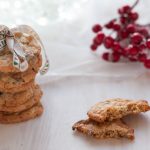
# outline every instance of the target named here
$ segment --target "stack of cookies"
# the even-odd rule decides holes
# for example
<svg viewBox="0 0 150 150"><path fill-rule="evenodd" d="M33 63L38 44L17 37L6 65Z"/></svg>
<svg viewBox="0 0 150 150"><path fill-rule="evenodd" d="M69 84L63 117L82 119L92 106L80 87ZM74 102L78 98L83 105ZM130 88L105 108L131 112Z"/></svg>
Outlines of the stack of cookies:
<svg viewBox="0 0 150 150"><path fill-rule="evenodd" d="M138 114L141 112L145 112L150 110L150 107L147 101L143 100L133 101L134 100L129 100L117 98L116 99L112 99L104 101L105 102L100 102L93 106L87 113L89 118L87 120L83 120L79 121L73 125L73 130L76 130L90 136L97 138L102 138L100 139L107 138L122 138L122 137L130 139L134 139L134 129L130 128L123 120L122 118L129 115Z"/></svg>
<svg viewBox="0 0 150 150"><path fill-rule="evenodd" d="M16 123L29 120L30 119L34 118L42 114L43 110L43 108L40 102L41 96L42 96L42 92L39 86L35 82L35 78L38 71L42 64L41 49L41 48L36 39L31 35L26 34L21 32L14 32L14 36L15 38L19 43L25 52L26 53L30 53L31 58L28 58L28 68L26 71L22 72L18 69L13 66L13 55L10 51L7 46L4 49L0 54L0 123Z"/></svg>

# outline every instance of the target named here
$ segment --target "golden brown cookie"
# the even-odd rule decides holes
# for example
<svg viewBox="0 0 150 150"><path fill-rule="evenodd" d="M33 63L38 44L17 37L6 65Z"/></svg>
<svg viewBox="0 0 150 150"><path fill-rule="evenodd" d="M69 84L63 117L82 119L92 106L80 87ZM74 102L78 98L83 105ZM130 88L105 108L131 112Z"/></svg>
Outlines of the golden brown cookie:
<svg viewBox="0 0 150 150"><path fill-rule="evenodd" d="M17 93L0 93L0 108L1 106L12 107L17 106L22 104L24 103L29 99L33 97L34 91L34 85L32 88L31 86L28 90Z"/></svg>
<svg viewBox="0 0 150 150"><path fill-rule="evenodd" d="M138 101L123 99L117 98L115 99L111 99L101 102L98 103L91 108L88 112L88 113L89 118L98 122L111 121L115 119L118 119L123 117L127 115L133 114L137 114L141 112L145 112L150 110L150 107L147 101L143 100L138 100Z"/></svg>
<svg viewBox="0 0 150 150"><path fill-rule="evenodd" d="M33 80L29 82L19 86L18 84L16 89L16 87L10 88L4 88L2 89L1 87L0 92L4 93L2 92L11 93L18 93L26 90L33 86L34 86L35 82L34 80Z"/></svg>
<svg viewBox="0 0 150 150"><path fill-rule="evenodd" d="M26 33L19 32L15 32L13 33L16 40L20 43L23 48L25 52L26 53L32 55L39 55L41 52L41 47L39 43L35 38L33 35L26 34Z"/></svg>
<svg viewBox="0 0 150 150"><path fill-rule="evenodd" d="M35 105L29 109L22 112L9 114L2 112L0 112L0 123L7 124L17 123L22 122L35 118L39 116L43 113L43 107L41 103L37 103L39 104Z"/></svg>
<svg viewBox="0 0 150 150"><path fill-rule="evenodd" d="M38 103L40 101L42 94L42 92L39 86L35 86L35 88L33 90L33 96L31 98L27 99L26 100L25 102L19 105L18 104L15 106L9 106L9 107L4 104L5 105L0 105L0 111L8 112L9 113L20 112L30 108L34 105ZM22 97L20 95L20 101L22 101ZM6 101L9 101L7 98ZM17 95L18 97L19 98L19 95ZM23 98L24 99L27 97ZM17 100L19 101L19 99ZM14 100L15 102L15 99Z"/></svg>
<svg viewBox="0 0 150 150"><path fill-rule="evenodd" d="M33 70L29 70L21 73L10 73L12 74L4 73L0 73L0 91L3 91L3 89L17 88L22 86L27 83L35 79L35 77L37 73Z"/></svg>
<svg viewBox="0 0 150 150"><path fill-rule="evenodd" d="M80 132L89 136L91 136L95 138L103 139L108 138L127 138L133 140L134 138L134 129L133 129L129 127L121 120L117 120L110 122L98 123L92 120L88 119L89 120L82 120L74 124L72 128L74 130L76 130Z"/></svg>
<svg viewBox="0 0 150 150"><path fill-rule="evenodd" d="M7 50L7 47L5 48L6 50L7 51L1 54L0 55L0 72L10 73L13 72L20 72L20 70L14 67L13 64L13 57L12 53ZM29 67L28 69L31 70L29 69L33 69L37 71L38 71L42 64L42 57L39 53L39 55L31 57L28 61Z"/></svg>
<svg viewBox="0 0 150 150"><path fill-rule="evenodd" d="M0 93L0 107L2 106L11 107L15 107L24 103L28 100L34 96L34 92L36 92L36 90L40 90L40 89L39 85L34 85L30 87L28 87L30 88L26 90L18 93Z"/></svg>

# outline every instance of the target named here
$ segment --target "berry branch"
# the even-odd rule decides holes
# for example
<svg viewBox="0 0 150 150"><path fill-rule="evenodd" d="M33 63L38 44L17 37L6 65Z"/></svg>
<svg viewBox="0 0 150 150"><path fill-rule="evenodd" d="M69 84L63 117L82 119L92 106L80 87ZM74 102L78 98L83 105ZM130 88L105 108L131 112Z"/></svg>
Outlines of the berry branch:
<svg viewBox="0 0 150 150"><path fill-rule="evenodd" d="M132 7L133 10L135 8L133 7L137 7L136 6L139 2L139 0L136 0Z"/></svg>
<svg viewBox="0 0 150 150"><path fill-rule="evenodd" d="M97 50L99 46L103 45L107 50L108 51L103 53L102 58L107 61L116 62L121 61L119 60L137 61L143 63L146 68L150 68L150 24L145 25L141 25L137 23L138 17L139 19L139 14L133 10L137 5L139 2L139 0L136 0L136 1L132 6L126 5L118 9L118 13L119 15L118 19L113 19L111 20L107 23L102 26L99 24L95 24L92 29L92 30L96 35L93 39L93 44L92 42L91 48L92 52ZM101 31L105 28L108 30L111 30L113 34L115 36L112 36L112 34L108 35Z"/></svg>

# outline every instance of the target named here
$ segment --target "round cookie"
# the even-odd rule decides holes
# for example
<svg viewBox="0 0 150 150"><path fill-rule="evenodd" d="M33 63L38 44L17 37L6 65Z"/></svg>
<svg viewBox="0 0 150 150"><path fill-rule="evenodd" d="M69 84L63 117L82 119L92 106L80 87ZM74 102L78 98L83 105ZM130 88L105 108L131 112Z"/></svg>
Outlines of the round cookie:
<svg viewBox="0 0 150 150"><path fill-rule="evenodd" d="M6 52L0 55L0 72L10 73L13 72L20 72L20 70L14 67L13 64L13 56L11 52L8 52L6 49ZM31 70L29 69L33 69L37 71L38 71L42 64L42 56L40 55L36 56L33 56L33 57L29 59L28 64L29 64L29 68L27 69Z"/></svg>
<svg viewBox="0 0 150 150"><path fill-rule="evenodd" d="M15 38L20 44L23 48L23 49L25 52L26 53L31 55L29 56L36 56L40 54L41 52L41 47L39 43L35 38L33 35L30 35L26 33L20 32L15 32L17 31L13 32Z"/></svg>
<svg viewBox="0 0 150 150"><path fill-rule="evenodd" d="M9 114L2 112L0 112L0 123L6 124L17 123L22 122L35 118L39 116L43 113L43 107L41 103L37 103L39 104L35 105L29 109L19 113L15 113Z"/></svg>
<svg viewBox="0 0 150 150"><path fill-rule="evenodd" d="M38 103L40 101L42 94L42 93L41 89L37 86L34 90L34 94L32 98L29 99L24 103L20 105L14 107L0 106L0 111L6 112L9 113L20 112L26 110L30 108L34 105ZM21 96L20 99L21 101Z"/></svg>
<svg viewBox="0 0 150 150"><path fill-rule="evenodd" d="M115 99L109 99L105 101L102 101L96 104L92 107L91 108L87 113L90 119L94 120L101 123L101 122L110 121L122 118L128 115L138 114L142 112L146 112L150 110L150 106L146 100L133 100L117 98L113 98Z"/></svg>
<svg viewBox="0 0 150 150"><path fill-rule="evenodd" d="M6 73L8 74L4 73L0 73L0 91L2 91L4 89L17 88L24 85L25 84L35 79L36 73L34 70L28 70L28 71L20 73L10 74Z"/></svg>
<svg viewBox="0 0 150 150"><path fill-rule="evenodd" d="M0 95L0 111L11 112L17 112L22 111L31 107L40 101L42 94L42 92L39 86L37 85L33 86L35 87L29 89L29 90L19 93L13 94L4 93L3 95Z"/></svg>
<svg viewBox="0 0 150 150"><path fill-rule="evenodd" d="M2 106L11 107L15 107L24 103L29 99L32 98L34 93L32 92L34 91L33 87L30 87L28 90L17 93L0 93L0 107Z"/></svg>
<svg viewBox="0 0 150 150"><path fill-rule="evenodd" d="M19 43L22 47L25 53L28 54L29 54L30 57L28 58L29 68L35 68L35 70L38 70L41 66L42 62L42 58L40 54L41 52L41 47L39 43L33 36L34 35L29 35L25 33L19 32L15 32L13 33L15 38ZM20 70L19 70L13 66L13 56L11 52L9 50L7 46L6 46L4 50L0 53L0 72L20 72Z"/></svg>
<svg viewBox="0 0 150 150"><path fill-rule="evenodd" d="M17 85L17 89L16 87L10 88L1 88L0 90L1 92L12 93L17 93L27 90L31 87L34 86L35 82L34 80L31 81L21 85Z"/></svg>

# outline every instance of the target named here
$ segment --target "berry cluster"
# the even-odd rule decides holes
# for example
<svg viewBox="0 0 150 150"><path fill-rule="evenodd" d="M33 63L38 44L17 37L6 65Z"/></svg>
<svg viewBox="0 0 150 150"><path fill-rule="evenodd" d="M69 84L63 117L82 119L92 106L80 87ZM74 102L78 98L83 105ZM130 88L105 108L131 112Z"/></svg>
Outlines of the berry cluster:
<svg viewBox="0 0 150 150"><path fill-rule="evenodd" d="M99 46L104 45L105 48L108 49L108 52L104 52L102 56L103 59L107 61L116 62L120 61L121 59L125 59L131 61L135 61L142 62L146 68L150 68L150 35L149 31L150 25L141 25L136 23L139 17L138 13L133 11L134 7L136 6L139 1L140 0L137 0L133 6L126 5L126 6L121 7L118 11L119 17L118 19L114 19L110 21L102 27L99 23L93 26L92 31L97 34L96 35L93 40L93 42L91 46L91 51L96 51ZM112 30L110 35L107 36L104 32L101 31L104 29Z"/></svg>

